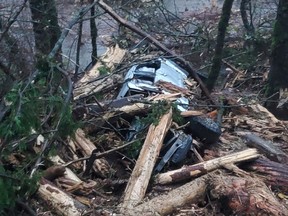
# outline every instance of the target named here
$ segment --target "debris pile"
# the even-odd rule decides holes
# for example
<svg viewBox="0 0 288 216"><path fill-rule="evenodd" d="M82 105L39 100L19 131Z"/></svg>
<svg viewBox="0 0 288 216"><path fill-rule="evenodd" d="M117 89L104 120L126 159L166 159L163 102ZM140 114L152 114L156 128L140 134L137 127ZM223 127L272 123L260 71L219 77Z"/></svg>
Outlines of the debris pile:
<svg viewBox="0 0 288 216"><path fill-rule="evenodd" d="M187 215L195 214L200 215L210 215L220 213L227 215L233 214L240 215L288 215L287 192L288 185L287 122L276 119L272 114L255 100L245 101L247 95L227 87L211 96L217 101L215 105L203 99L200 88L196 82L188 78L188 73L173 60L151 56L140 56L136 62L128 62L133 57L116 45L89 71L76 83L73 94L75 103L74 110L75 118L82 121L82 125L67 142L68 146L56 156L49 158L54 165L46 170L37 194L57 212L62 215L111 215L115 213L121 215ZM224 85L228 86L238 78L233 72ZM114 72L103 75L95 73L104 67Z"/></svg>

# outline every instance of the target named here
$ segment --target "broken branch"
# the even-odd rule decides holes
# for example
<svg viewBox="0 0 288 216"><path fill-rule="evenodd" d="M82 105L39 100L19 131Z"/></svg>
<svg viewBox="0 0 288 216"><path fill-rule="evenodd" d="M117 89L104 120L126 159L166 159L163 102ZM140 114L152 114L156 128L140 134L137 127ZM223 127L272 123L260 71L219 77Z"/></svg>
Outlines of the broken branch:
<svg viewBox="0 0 288 216"><path fill-rule="evenodd" d="M155 164L163 143L164 138L167 132L170 127L172 119L172 109L170 109L168 113L164 115L160 120L158 125L156 126L152 124L150 125L146 139L143 145L138 159L132 173L126 188L125 193L123 204L122 206L123 210L133 208L136 204L140 202L145 195L148 184Z"/></svg>
<svg viewBox="0 0 288 216"><path fill-rule="evenodd" d="M203 162L189 166L179 169L160 174L156 177L156 182L160 184L165 184L177 182L189 179L189 178L205 174L206 173L221 167L227 164L231 164L245 161L257 158L260 156L257 151L256 149L248 149L243 151L235 153L218 158Z"/></svg>

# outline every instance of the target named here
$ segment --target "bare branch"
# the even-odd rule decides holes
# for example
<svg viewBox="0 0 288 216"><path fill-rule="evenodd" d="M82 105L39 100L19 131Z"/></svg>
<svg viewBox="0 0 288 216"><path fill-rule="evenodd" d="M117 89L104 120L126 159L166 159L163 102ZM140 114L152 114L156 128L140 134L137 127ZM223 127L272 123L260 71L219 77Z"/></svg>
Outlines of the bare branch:
<svg viewBox="0 0 288 216"><path fill-rule="evenodd" d="M0 43L4 37L7 33L13 23L14 23L21 12L26 6L26 4L28 0L24 0L23 4L21 6L18 11L17 11L10 17L5 29L2 33L0 37Z"/></svg>

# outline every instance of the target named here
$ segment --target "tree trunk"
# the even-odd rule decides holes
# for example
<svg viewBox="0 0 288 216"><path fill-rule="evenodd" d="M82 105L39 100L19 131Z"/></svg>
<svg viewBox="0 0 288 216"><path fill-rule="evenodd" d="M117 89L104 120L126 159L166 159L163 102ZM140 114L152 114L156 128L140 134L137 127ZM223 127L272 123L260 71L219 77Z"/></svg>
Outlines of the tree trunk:
<svg viewBox="0 0 288 216"><path fill-rule="evenodd" d="M54 0L29 0L32 17L33 23L33 29L35 37L36 58L38 58L44 55L48 55L50 53L57 41L60 36L61 32L60 28L58 24L57 12L56 5Z"/></svg>
<svg viewBox="0 0 288 216"><path fill-rule="evenodd" d="M209 179L209 186L210 192L209 196L211 200L218 199L221 206L219 207L225 215L268 215L281 216L288 215L288 210L284 203L279 201L272 192L262 181L255 177L246 176L242 177L237 177L224 175L220 171L218 175L213 175L211 179Z"/></svg>
<svg viewBox="0 0 288 216"><path fill-rule="evenodd" d="M91 42L92 47L91 60L93 67L97 62L97 45L96 41L98 32L97 29L95 19L95 6L93 6L90 10L91 19L90 20L90 26ZM94 4L94 0L90 0L91 5L93 2Z"/></svg>
<svg viewBox="0 0 288 216"><path fill-rule="evenodd" d="M80 65L80 56L82 40L82 36L83 22L81 19L79 22L78 32L78 36L76 52L76 63L74 77L76 81L78 73L78 72ZM83 12L80 12L80 16L82 17L84 15ZM80 1L81 7L83 4L83 0Z"/></svg>
<svg viewBox="0 0 288 216"><path fill-rule="evenodd" d="M230 17L231 9L233 4L233 0L225 0L224 4L223 5L221 17L218 26L218 31L217 40L214 57L212 61L212 65L207 81L207 87L210 92L211 92L215 85L220 72L221 67L222 53L227 26L228 26Z"/></svg>
<svg viewBox="0 0 288 216"><path fill-rule="evenodd" d="M252 9L251 0L242 0L240 6L240 11L243 24L247 32L247 35L251 37L254 35L254 31L255 31L252 20L253 20L252 14L251 11ZM250 15L247 14L247 8L249 11ZM248 18L249 16L250 20L249 22Z"/></svg>
<svg viewBox="0 0 288 216"><path fill-rule="evenodd" d="M280 0L278 5L276 21L274 27L274 31L272 41L272 50L270 62L271 66L268 78L268 87L266 92L266 96L270 97L270 101L267 102L266 105L276 116L281 117L280 109L276 110L278 102L279 96L279 90L284 89L288 87L288 70L287 72L288 64L288 31L287 33L288 25L288 1L284 0ZM283 107L284 114L282 113L284 117L285 110ZM287 108L286 113L287 115Z"/></svg>

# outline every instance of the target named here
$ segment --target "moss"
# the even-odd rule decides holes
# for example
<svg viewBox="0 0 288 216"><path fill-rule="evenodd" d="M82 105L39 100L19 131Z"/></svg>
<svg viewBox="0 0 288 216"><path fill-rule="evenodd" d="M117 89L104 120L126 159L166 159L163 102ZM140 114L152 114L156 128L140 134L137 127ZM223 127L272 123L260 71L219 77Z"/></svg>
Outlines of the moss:
<svg viewBox="0 0 288 216"><path fill-rule="evenodd" d="M222 56L222 51L223 49L225 36L227 27L228 27L233 0L225 0L223 5L221 17L218 26L218 30L217 41L215 49L215 53L212 62L212 66L206 83L209 91L212 91L216 83L218 77L220 73Z"/></svg>

